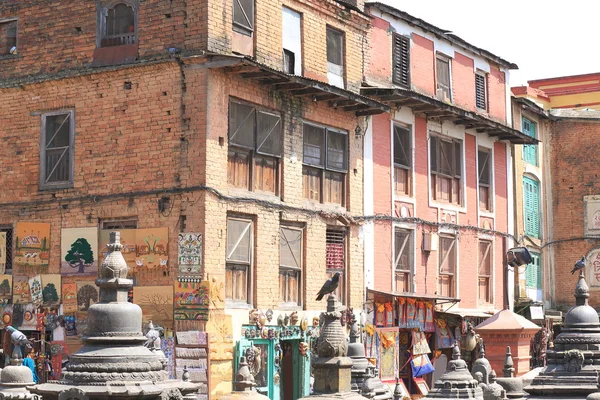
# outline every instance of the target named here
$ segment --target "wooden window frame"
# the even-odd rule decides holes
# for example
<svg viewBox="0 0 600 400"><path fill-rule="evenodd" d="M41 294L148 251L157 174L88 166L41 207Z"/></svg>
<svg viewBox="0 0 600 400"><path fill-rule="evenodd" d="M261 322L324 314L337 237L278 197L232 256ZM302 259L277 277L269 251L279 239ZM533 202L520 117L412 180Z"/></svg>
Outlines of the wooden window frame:
<svg viewBox="0 0 600 400"><path fill-rule="evenodd" d="M254 232L255 226L255 219L247 217L231 215L227 217L227 229L225 266L226 271L225 290L226 303L228 307L239 307L246 308L254 303L253 291L254 285L253 276L254 278L255 240ZM246 299L237 298L227 298L229 289L228 284L233 286L235 282L229 282L227 276L230 271L235 271L238 270L245 270L246 274ZM236 221L244 223L248 223L248 227L239 237L233 249L229 249L229 221ZM249 233L249 250L248 261L244 261L231 259L234 252L246 233Z"/></svg>
<svg viewBox="0 0 600 400"><path fill-rule="evenodd" d="M346 51L346 41L345 32L341 30L335 28L327 24L325 37L326 39L326 53L328 53L327 48L329 47L327 43L329 39L329 31L339 36L341 42L340 55L341 64L336 64L329 61L329 54L326 54L327 66L327 73L335 76L341 78L342 82L342 88L345 88L346 76L346 63L345 59Z"/></svg>
<svg viewBox="0 0 600 400"><path fill-rule="evenodd" d="M414 257L414 230L399 228L401 227L394 227L394 253L393 257L394 281L394 290L397 292L413 292L413 279ZM408 283L404 291L398 287L399 275L404 275L404 280ZM407 265L403 268L399 265L402 257L405 253L408 257ZM403 239L399 236L405 235Z"/></svg>
<svg viewBox="0 0 600 400"><path fill-rule="evenodd" d="M452 58L438 53L436 56L435 70L436 84L436 97L443 101L453 102L452 85ZM448 67L448 84L446 85L442 83L440 78L438 68L439 70L438 63L440 62L447 63ZM445 92L443 91L447 90L447 98L441 95L440 91Z"/></svg>
<svg viewBox="0 0 600 400"><path fill-rule="evenodd" d="M532 145L524 144L522 148L523 155L522 155L524 162L535 166L539 166L539 162L538 145ZM537 123L526 117L522 115L522 127L521 131L525 134L533 138L537 138ZM528 125L530 129L525 129L526 125Z"/></svg>
<svg viewBox="0 0 600 400"><path fill-rule="evenodd" d="M412 196L413 155L412 154L412 127L394 123L393 126L393 137L392 135L393 146L394 183L393 183L395 195L402 196ZM399 140L399 134L400 130L406 137L406 141L407 149L402 144L402 140ZM403 183L404 187L403 192L399 187ZM402 154L396 154L397 148ZM399 145L398 149L396 146L397 142ZM403 182L399 180L403 177ZM404 160L402 159L402 155L404 156Z"/></svg>
<svg viewBox="0 0 600 400"><path fill-rule="evenodd" d="M457 289L458 265L458 254L457 250L458 244L458 236L449 234L439 234L439 254L438 273L437 294L449 297L456 297ZM442 270L448 261L451 254L454 259L454 267L453 271L449 272ZM451 240L452 243L445 256L442 257L443 245L443 240ZM442 289L443 285L443 276L450 280L449 293L444 293Z"/></svg>
<svg viewBox="0 0 600 400"><path fill-rule="evenodd" d="M535 179L525 176L523 176L523 230L526 235L535 238L541 239L541 231L542 227L541 222L541 185L539 181ZM537 210L529 209L531 208L527 199L527 185L531 185L535 187L537 191ZM537 234L530 229L528 222L529 214L530 212L535 214L536 221L534 221L537 226Z"/></svg>
<svg viewBox="0 0 600 400"><path fill-rule="evenodd" d="M478 263L478 300L480 304L493 304L493 244L492 240L480 239L478 241L479 258ZM487 288L487 293L485 294L486 298L482 299L481 296L481 292L482 282ZM486 247L482 256L482 245ZM487 271L481 269L487 267ZM486 260L489 265L485 266Z"/></svg>
<svg viewBox="0 0 600 400"><path fill-rule="evenodd" d="M302 307L303 303L303 282L305 275L304 244L304 229L301 227L290 225L280 225L280 262L279 266L280 298L280 306L290 308ZM300 259L295 261L301 265L297 266L282 265L281 258L281 248L285 235L284 230L293 231L299 233L300 236L299 241L300 249L299 251ZM296 302L292 301L289 301L289 288L288 273L297 273L297 288L298 298ZM282 278L284 281L284 287L282 291L281 284ZM293 256L293 251L290 246L290 250ZM284 298L281 298L282 293Z"/></svg>
<svg viewBox="0 0 600 400"><path fill-rule="evenodd" d="M439 135L430 134L429 153L430 158L429 161L432 198L435 202L451 204L457 206L462 207L464 203L464 175L463 171L464 167L464 141L449 137L443 137ZM445 154L442 143L449 144L453 147L450 157ZM446 199L442 198L442 192L444 187L451 188ZM444 161L446 164L447 172L443 171ZM457 161L457 155L461 158Z"/></svg>
<svg viewBox="0 0 600 400"><path fill-rule="evenodd" d="M338 289L334 292L337 296L339 301L343 304L347 304L348 258L348 230L345 228L328 226L326 230L326 258L325 263L326 273L328 278L332 276L337 272L341 273ZM343 268L338 268L332 267L328 262L328 258L331 258L329 253L330 251L328 245L341 244L343 245Z"/></svg>
<svg viewBox="0 0 600 400"><path fill-rule="evenodd" d="M138 222L137 218L131 217L127 217L123 218L109 219L104 219L100 221L100 230L113 230L134 229L138 229Z"/></svg>
<svg viewBox="0 0 600 400"><path fill-rule="evenodd" d="M542 264L541 259L541 254L536 252L530 251L532 258L532 262L526 266L526 285L525 283L526 288L532 289L539 290L543 289ZM535 274L536 276L536 286L530 286L529 284L530 282L531 272L527 272L529 268L536 268ZM537 265L535 264L537 259Z"/></svg>
<svg viewBox="0 0 600 400"><path fill-rule="evenodd" d="M478 154L477 159L478 169L478 187L479 209L486 212L493 212L494 207L493 201L494 197L493 176L494 173L493 168L493 154L492 149L482 147L478 147ZM485 170L482 171L481 158L481 153L486 153L487 157L485 161L488 167L487 170L488 178L486 183L484 178L482 180Z"/></svg>
<svg viewBox="0 0 600 400"><path fill-rule="evenodd" d="M242 4L242 0L232 0L232 27L233 31L246 36L252 36L255 28L255 13L256 7L255 0L247 0L250 7L251 5L251 10L245 10ZM236 20L236 4L238 5L241 13L239 17L247 21L244 23L240 22L240 20Z"/></svg>
<svg viewBox="0 0 600 400"><path fill-rule="evenodd" d="M411 86L410 61L410 46L411 40L409 36L404 36L393 32L392 37L392 83L409 90Z"/></svg>
<svg viewBox="0 0 600 400"><path fill-rule="evenodd" d="M13 269L13 262L14 250L13 252L14 244L14 227L10 225L0 225L0 232L6 232L6 245L5 249L6 255L5 260L5 270L4 274L13 275L14 270Z"/></svg>
<svg viewBox="0 0 600 400"><path fill-rule="evenodd" d="M39 190L47 190L72 188L74 184L74 148L75 126L75 110L60 110L41 114L41 121L40 150L40 163L39 186ZM68 148L64 146L65 150L60 157L67 156L69 161L68 179L61 181L52 181L48 182L48 172L50 175L55 171L46 171L47 155L47 150L55 150L60 147L48 148L46 143L47 135L47 118L61 115L68 115L69 123L69 144Z"/></svg>
<svg viewBox="0 0 600 400"><path fill-rule="evenodd" d="M349 139L348 132L330 127L307 122L303 122L303 187L304 197L312 201L317 201L321 203L335 204L346 207L347 180L347 176L349 161ZM320 164L311 163L306 161L306 154L307 136L305 131L305 127L311 127L317 129L323 130L325 136L320 146ZM329 142L331 134L336 135L342 135L345 139L343 153L343 164L342 168L337 168L329 165ZM340 182L341 188L339 195L340 202L328 201L333 197L325 192L327 188L331 189L335 182ZM308 176L316 177L318 181L319 191L318 196L313 196L310 188ZM332 179L337 176L339 179Z"/></svg>
<svg viewBox="0 0 600 400"><path fill-rule="evenodd" d="M489 104L488 99L488 89L487 85L488 81L488 78L486 73L480 71L476 71L475 76L475 100L476 108L487 113ZM477 80L483 80L483 82ZM483 93L480 92L483 91Z"/></svg>
<svg viewBox="0 0 600 400"><path fill-rule="evenodd" d="M283 119L280 113L242 101L232 99L229 103L230 110L229 114L228 175L228 185L240 188L253 192L265 193L271 195L279 196L281 192L281 159L283 151ZM232 139L236 132L232 132L232 112L235 105L252 108L253 120L252 144L248 144L232 143ZM262 114L267 117L275 117L279 119L271 131L278 127L278 148L273 152L261 151L261 145L258 143L259 119ZM273 162L273 191L263 189L265 181L257 179L260 172L260 161ZM236 174L234 173L235 165L235 158L241 158L244 154L247 158L245 162L239 164L247 165L244 180L247 184L241 184L234 181ZM259 185L262 181L263 185Z"/></svg>
<svg viewBox="0 0 600 400"><path fill-rule="evenodd" d="M140 0L105 0L98 2L97 13L97 27L96 44L97 48L115 47L121 45L129 45L138 43L138 28L139 24L138 20L139 10L139 4ZM132 9L134 22L134 32L127 34L108 35L107 30L107 21L109 10L114 9L118 4L123 4ZM114 40L118 43L112 44L107 44L106 40Z"/></svg>
<svg viewBox="0 0 600 400"><path fill-rule="evenodd" d="M7 57L14 56L18 53L19 43L18 37L19 35L18 22L18 18L11 18L9 19L0 19L0 32L4 31L4 37L0 38L0 44L2 44L2 47L0 47L0 57ZM16 36L9 36L8 30L14 28L15 33L13 34ZM12 53L11 50L14 45L16 50Z"/></svg>

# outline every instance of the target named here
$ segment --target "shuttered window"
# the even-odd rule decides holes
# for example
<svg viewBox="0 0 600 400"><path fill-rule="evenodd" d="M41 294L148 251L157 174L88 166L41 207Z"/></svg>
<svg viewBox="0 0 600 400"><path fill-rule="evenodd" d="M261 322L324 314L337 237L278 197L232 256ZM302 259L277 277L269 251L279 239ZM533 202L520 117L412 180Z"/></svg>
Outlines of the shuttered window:
<svg viewBox="0 0 600 400"><path fill-rule="evenodd" d="M432 135L430 138L430 162L431 184L432 196L434 200L458 205L462 204L462 142L455 139L447 139Z"/></svg>
<svg viewBox="0 0 600 400"><path fill-rule="evenodd" d="M279 277L280 301L285 304L295 306L301 305L301 287L303 264L303 254L302 249L303 243L303 230L299 228L282 226L280 229L280 258Z"/></svg>
<svg viewBox="0 0 600 400"><path fill-rule="evenodd" d="M527 177L523 177L524 207L524 230L526 235L537 238L540 238L540 199L539 182Z"/></svg>
<svg viewBox="0 0 600 400"><path fill-rule="evenodd" d="M40 188L43 189L71 187L73 185L74 131L75 127L74 122L74 111L64 111L45 114L42 115L42 144L40 158Z"/></svg>
<svg viewBox="0 0 600 400"><path fill-rule="evenodd" d="M226 282L225 287L226 299L234 302L247 303L251 303L251 292L253 252L253 221L249 220L233 218L228 218L227 223L226 273Z"/></svg>
<svg viewBox="0 0 600 400"><path fill-rule="evenodd" d="M254 29L254 0L232 0L233 4L233 30L239 33L246 35L251 36Z"/></svg>
<svg viewBox="0 0 600 400"><path fill-rule="evenodd" d="M396 194L410 196L411 194L412 157L411 134L411 130L405 126L394 125L393 145L394 161L394 186Z"/></svg>
<svg viewBox="0 0 600 400"><path fill-rule="evenodd" d="M334 293L339 300L345 303L345 284L344 284L346 268L346 239L347 233L345 229L329 228L326 231L326 272L328 278L332 277L336 272L340 272L339 285Z"/></svg>
<svg viewBox="0 0 600 400"><path fill-rule="evenodd" d="M538 164L538 145L523 145L523 160L528 163L537 166ZM536 124L523 116L522 121L522 132L527 135L533 138L537 138Z"/></svg>
<svg viewBox="0 0 600 400"><path fill-rule="evenodd" d="M440 100L445 101L452 101L451 84L450 61L447 57L438 56L436 59L436 82L437 96Z"/></svg>
<svg viewBox="0 0 600 400"><path fill-rule="evenodd" d="M493 194L492 185L492 163L491 150L484 148L478 148L478 170L479 192L479 206L481 210L492 211L492 198Z"/></svg>
<svg viewBox="0 0 600 400"><path fill-rule="evenodd" d="M438 295L451 297L455 297L456 291L456 287L457 257L457 237L448 235L440 235L439 250L438 290Z"/></svg>
<svg viewBox="0 0 600 400"><path fill-rule="evenodd" d="M404 36L394 33L393 36L393 64L392 77L393 83L408 89L410 88L410 37Z"/></svg>
<svg viewBox="0 0 600 400"><path fill-rule="evenodd" d="M526 266L526 287L534 289L541 289L542 287L541 257L539 253L530 252L532 258L532 262Z"/></svg>
<svg viewBox="0 0 600 400"><path fill-rule="evenodd" d="M483 110L487 110L487 79L485 74L479 73L475 73L475 81L476 103L476 108Z"/></svg>
<svg viewBox="0 0 600 400"><path fill-rule="evenodd" d="M412 292L413 244L413 231L396 228L395 227L394 254L395 286L395 291L400 292Z"/></svg>
<svg viewBox="0 0 600 400"><path fill-rule="evenodd" d="M252 105L231 101L229 108L229 122L228 181L230 185L253 191L259 191L277 194L279 179L279 160L282 150L282 129L281 116L276 113L258 109Z"/></svg>
<svg viewBox="0 0 600 400"><path fill-rule="evenodd" d="M478 298L480 303L491 303L492 301L492 242L487 240L479 240L479 256L478 279Z"/></svg>

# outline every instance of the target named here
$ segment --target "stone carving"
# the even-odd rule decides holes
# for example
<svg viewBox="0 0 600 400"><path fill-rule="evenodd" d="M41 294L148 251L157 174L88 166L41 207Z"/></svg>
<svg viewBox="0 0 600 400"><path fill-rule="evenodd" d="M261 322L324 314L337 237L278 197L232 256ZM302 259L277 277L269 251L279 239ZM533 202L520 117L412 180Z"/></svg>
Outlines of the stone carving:
<svg viewBox="0 0 600 400"><path fill-rule="evenodd" d="M160 396L160 400L182 400L183 398L182 394L181 393L178 389L171 388L162 392Z"/></svg>
<svg viewBox="0 0 600 400"><path fill-rule="evenodd" d="M290 315L290 325L294 326L297 324L299 319L298 314L296 311L293 311Z"/></svg>
<svg viewBox="0 0 600 400"><path fill-rule="evenodd" d="M58 396L58 400L88 400L89 398L85 393L83 390L76 388L70 388L70 389L60 392Z"/></svg>
<svg viewBox="0 0 600 400"><path fill-rule="evenodd" d="M584 355L581 351L577 349L567 351L564 353L565 367L569 372L578 372L582 369L584 361Z"/></svg>
<svg viewBox="0 0 600 400"><path fill-rule="evenodd" d="M128 267L121 252L123 247L120 242L120 232L110 232L110 243L107 245L108 253L103 262L101 268L101 277L108 280L121 278L124 279L127 277Z"/></svg>

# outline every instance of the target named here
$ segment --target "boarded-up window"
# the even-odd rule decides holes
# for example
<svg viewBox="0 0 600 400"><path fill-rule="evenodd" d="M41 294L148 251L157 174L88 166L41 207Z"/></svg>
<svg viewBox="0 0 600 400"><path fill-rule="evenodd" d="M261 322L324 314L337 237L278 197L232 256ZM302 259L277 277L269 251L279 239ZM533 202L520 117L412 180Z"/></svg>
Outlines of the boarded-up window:
<svg viewBox="0 0 600 400"><path fill-rule="evenodd" d="M492 211L493 192L492 181L492 163L491 150L484 148L478 148L478 171L479 193L479 206L481 210Z"/></svg>
<svg viewBox="0 0 600 400"><path fill-rule="evenodd" d="M105 8L101 9L101 47L105 47L125 45L135 44L137 41L137 31L136 27L137 11L137 2L130 2L133 4L119 3L111 8Z"/></svg>
<svg viewBox="0 0 600 400"><path fill-rule="evenodd" d="M327 62L328 80L329 84L344 88L344 35L342 32L327 26L326 31Z"/></svg>
<svg viewBox="0 0 600 400"><path fill-rule="evenodd" d="M227 223L226 271L226 283L225 287L226 295L226 299L234 302L247 303L251 303L251 277L252 273L251 269L253 258L253 224L251 220L240 219L236 218L228 218Z"/></svg>
<svg viewBox="0 0 600 400"><path fill-rule="evenodd" d="M523 157L524 161L535 166L539 165L538 164L538 145L523 145ZM522 132L527 135L533 138L537 138L536 128L536 124L523 116L522 121Z"/></svg>
<svg viewBox="0 0 600 400"><path fill-rule="evenodd" d="M40 188L61 188L73 186L73 161L74 115L73 111L61 112L42 114L42 144L40 162Z"/></svg>
<svg viewBox="0 0 600 400"><path fill-rule="evenodd" d="M394 169L394 183L395 193L398 195L405 195L410 196L411 194L412 158L411 134L410 129L399 125L394 125L393 145Z"/></svg>
<svg viewBox="0 0 600 400"><path fill-rule="evenodd" d="M348 168L348 136L346 132L305 123L303 127L303 182L304 198L316 201L344 205L346 173Z"/></svg>
<svg viewBox="0 0 600 400"><path fill-rule="evenodd" d="M478 279L478 298L480 303L492 303L492 242L487 240L479 240L479 256Z"/></svg>
<svg viewBox="0 0 600 400"><path fill-rule="evenodd" d="M539 182L527 177L523 177L524 207L524 230L526 235L537 238L540 238L540 211L539 200L540 196L539 189Z"/></svg>
<svg viewBox="0 0 600 400"><path fill-rule="evenodd" d="M413 231L395 228L394 253L395 288L396 292L412 292L412 279L413 257Z"/></svg>
<svg viewBox="0 0 600 400"><path fill-rule="evenodd" d="M457 253L457 238L454 236L444 235L440 235L439 258L438 285L438 295L451 297L455 297L456 291Z"/></svg>
<svg viewBox="0 0 600 400"><path fill-rule="evenodd" d="M288 227L280 227L280 257L279 276L280 302L291 305L302 305L302 292L303 254L302 250L303 244L303 230L298 228Z"/></svg>
<svg viewBox="0 0 600 400"><path fill-rule="evenodd" d="M475 82L476 104L476 108L483 110L487 110L487 78L485 74L481 73L475 73Z"/></svg>
<svg viewBox="0 0 600 400"><path fill-rule="evenodd" d="M261 191L276 194L279 190L279 159L281 155L282 137L281 117L279 114L258 109L251 104L230 101L229 124L228 181L230 185L254 191Z"/></svg>
<svg viewBox="0 0 600 400"><path fill-rule="evenodd" d="M326 231L326 268L327 278L331 277L338 271L340 274L339 286L334 293L341 302L345 303L345 285L346 263L346 230L343 230L335 228L328 228Z"/></svg>
<svg viewBox="0 0 600 400"><path fill-rule="evenodd" d="M393 53L392 80L394 84L410 89L410 37L404 36L394 33L393 36Z"/></svg>
<svg viewBox="0 0 600 400"><path fill-rule="evenodd" d="M239 33L246 35L251 36L254 29L254 0L232 0L233 4L233 30Z"/></svg>
<svg viewBox="0 0 600 400"><path fill-rule="evenodd" d="M443 101L452 101L451 84L450 61L447 57L438 56L436 59L436 81L437 97Z"/></svg>
<svg viewBox="0 0 600 400"><path fill-rule="evenodd" d="M0 22L0 55L17 54L17 20L10 20L12 21Z"/></svg>
<svg viewBox="0 0 600 400"><path fill-rule="evenodd" d="M462 205L462 142L455 139L449 139L431 135L430 138L430 162L431 184L432 198L437 201L459 205Z"/></svg>

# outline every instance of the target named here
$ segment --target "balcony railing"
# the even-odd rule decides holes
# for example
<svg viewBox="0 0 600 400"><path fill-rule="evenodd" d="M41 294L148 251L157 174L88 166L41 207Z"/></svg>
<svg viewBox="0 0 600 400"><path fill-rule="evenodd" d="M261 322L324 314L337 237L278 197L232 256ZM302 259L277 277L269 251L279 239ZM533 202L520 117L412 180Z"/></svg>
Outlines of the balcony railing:
<svg viewBox="0 0 600 400"><path fill-rule="evenodd" d="M136 44L136 37L135 33L126 33L128 34L105 35L101 42L101 46L104 47L116 46L125 45Z"/></svg>

